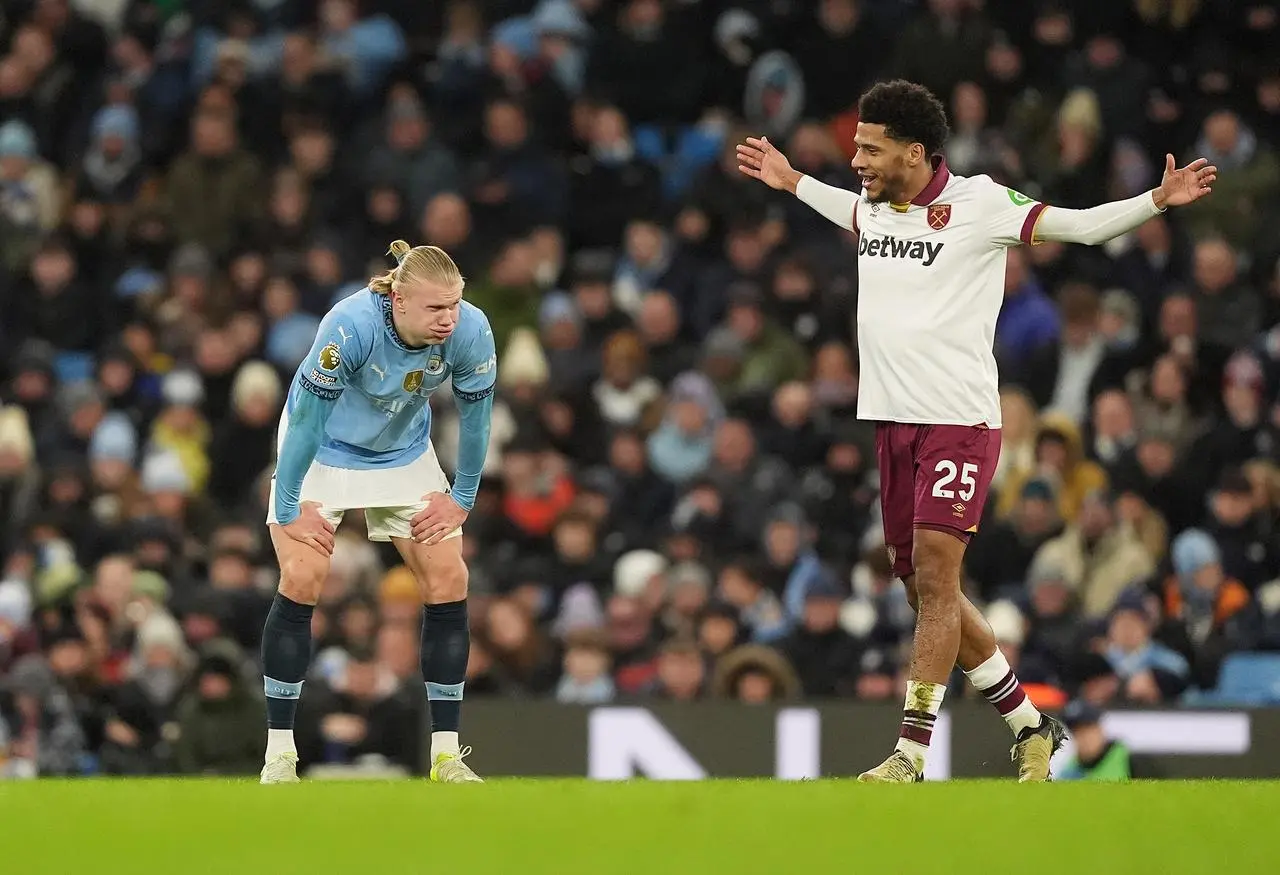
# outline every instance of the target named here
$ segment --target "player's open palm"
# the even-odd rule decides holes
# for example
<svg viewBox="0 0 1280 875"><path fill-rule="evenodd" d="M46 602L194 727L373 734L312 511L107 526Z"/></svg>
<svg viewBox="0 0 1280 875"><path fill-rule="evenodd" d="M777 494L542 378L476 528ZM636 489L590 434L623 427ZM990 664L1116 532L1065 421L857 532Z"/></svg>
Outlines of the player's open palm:
<svg viewBox="0 0 1280 875"><path fill-rule="evenodd" d="M786 156L769 142L767 138L747 138L745 142L736 146L740 172L760 180L775 189L793 191L800 176L791 166Z"/></svg>
<svg viewBox="0 0 1280 875"><path fill-rule="evenodd" d="M1212 185L1216 181L1217 167L1209 163L1207 159L1200 158L1183 168L1176 168L1174 156L1168 153L1161 188L1166 206L1179 206L1191 203L1212 192Z"/></svg>
<svg viewBox="0 0 1280 875"><path fill-rule="evenodd" d="M327 556L332 555L335 545L335 528L319 513L320 503L313 501L305 501L300 504L298 517L289 523L281 525L281 530L292 539L308 545Z"/></svg>

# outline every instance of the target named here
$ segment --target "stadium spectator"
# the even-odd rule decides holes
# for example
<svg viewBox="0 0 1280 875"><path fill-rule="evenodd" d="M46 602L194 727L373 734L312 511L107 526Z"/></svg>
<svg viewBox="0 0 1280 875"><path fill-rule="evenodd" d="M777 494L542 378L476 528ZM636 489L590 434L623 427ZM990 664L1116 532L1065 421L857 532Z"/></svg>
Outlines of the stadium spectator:
<svg viewBox="0 0 1280 875"><path fill-rule="evenodd" d="M1006 271L1005 299L997 324L997 355L1005 368L1017 371L1027 358L1043 346L1057 339L1059 332L1059 318L1051 300L1026 263L1026 256L1017 248L1010 250Z"/></svg>
<svg viewBox="0 0 1280 875"><path fill-rule="evenodd" d="M1101 725L1103 715L1101 710L1083 700L1070 702L1064 712L1064 720L1072 734L1075 744L1075 751L1070 760L1054 778L1058 780L1127 781L1135 777L1145 777L1139 769L1136 775L1130 752L1124 743L1108 737Z"/></svg>
<svg viewBox="0 0 1280 875"><path fill-rule="evenodd" d="M1190 529L1181 533L1171 544L1173 574L1165 584L1164 601L1164 623L1160 630L1160 637L1186 657L1191 667L1191 682L1202 689L1213 689L1216 685L1221 661L1231 651L1248 649L1257 645L1259 634L1259 615L1248 590L1237 580L1226 575L1218 545L1205 531Z"/></svg>
<svg viewBox="0 0 1280 875"><path fill-rule="evenodd" d="M71 776L81 773L81 759L87 748L85 735L71 700L44 659L37 653L23 658L13 666L0 699L0 734L6 742L8 757L4 765L4 777Z"/></svg>
<svg viewBox="0 0 1280 875"><path fill-rule="evenodd" d="M1028 591L1027 636L1022 648L1022 672L1050 679L1063 679L1068 677L1067 669L1078 651L1081 637L1081 617L1076 589L1069 582L1065 571L1051 554L1037 556L1027 573L1026 584Z"/></svg>
<svg viewBox="0 0 1280 875"><path fill-rule="evenodd" d="M422 749L420 726L421 697L411 696L386 665L381 664L367 644L351 648L341 669L330 679L317 685L320 689L312 691L298 726L299 756L312 767L324 765L360 766L371 761L400 767L411 774L421 768Z"/></svg>
<svg viewBox="0 0 1280 875"><path fill-rule="evenodd" d="M1043 479L1033 479L1026 482L1017 503L1006 520L988 518L966 553L965 574L984 598L993 598L1021 588L1034 559L1045 544L1061 532L1062 522L1051 482Z"/></svg>
<svg viewBox="0 0 1280 875"><path fill-rule="evenodd" d="M195 668L193 688L178 701L175 711L177 737L174 743L175 766L179 772L187 774L245 774L257 771L261 756L260 745L261 703L254 693L245 671L243 654L233 642L223 640L210 643Z"/></svg>
<svg viewBox="0 0 1280 875"><path fill-rule="evenodd" d="M262 220L263 212L263 173L260 161L239 143L234 109L209 106L197 110L191 121L190 148L175 160L169 171L165 187L167 212L178 240L184 243L198 243L219 254L227 253L246 230Z"/></svg>
<svg viewBox="0 0 1280 875"><path fill-rule="evenodd" d="M1107 345L1101 331L1098 293L1087 284L1071 283L1059 288L1058 299L1062 321L1060 338L1038 347L1026 361L1026 385L1033 393L1037 406L1064 414L1077 423L1084 421L1089 399L1097 394L1101 386L1116 382L1116 377L1109 372L1115 369L1107 361Z"/></svg>
<svg viewBox="0 0 1280 875"><path fill-rule="evenodd" d="M1259 504L1254 488L1243 471L1235 468L1224 469L1209 496L1210 506L1206 527L1221 554L1222 567L1225 574L1241 583L1251 592L1280 575L1280 559L1272 535L1272 523L1269 504Z"/></svg>
<svg viewBox="0 0 1280 875"><path fill-rule="evenodd" d="M801 693L801 684L792 667L779 650L754 644L741 646L727 653L718 660L715 673L710 682L712 695L724 699L730 699L749 704L761 704L773 701L784 701L797 698Z"/></svg>
<svg viewBox="0 0 1280 875"><path fill-rule="evenodd" d="M706 667L702 654L693 641L673 639L662 646L659 651L656 666L656 679L649 693L658 699L676 702L692 702L703 698L707 686Z"/></svg>
<svg viewBox="0 0 1280 875"><path fill-rule="evenodd" d="M556 700L563 703L592 704L604 704L612 701L617 693L611 676L611 658L607 640L596 630L584 629L569 636L564 643L564 670L556 689Z"/></svg>
<svg viewBox="0 0 1280 875"><path fill-rule="evenodd" d="M799 625L783 643L782 648L800 678L804 694L813 697L849 696L854 693L853 685L862 651L857 640L839 625L839 616L844 594L833 582L828 581L810 588L805 593L802 616Z"/></svg>
<svg viewBox="0 0 1280 875"><path fill-rule="evenodd" d="M1021 494L1022 487L1032 476L1048 480L1055 492L1060 515L1063 520L1075 519L1086 495L1107 485L1106 473L1095 463L1085 458L1079 427L1069 416L1050 412L1042 415L1036 429L1034 448L1034 468L1024 471L1021 477L1010 477L998 497L997 512L1005 517Z"/></svg>
<svg viewBox="0 0 1280 875"><path fill-rule="evenodd" d="M1260 216L1280 185L1280 167L1275 154L1231 108L1221 107L1212 112L1204 119L1200 134L1194 145L1197 152L1215 161L1222 170L1221 179L1225 187L1219 191L1227 196L1219 203L1199 205L1189 213L1190 228L1194 234L1219 234L1236 249L1254 245Z"/></svg>
<svg viewBox="0 0 1280 875"><path fill-rule="evenodd" d="M1110 671L1118 682L1118 693L1126 701L1145 704L1157 704L1175 697L1185 690L1191 680L1188 661L1173 649L1153 639L1155 617L1147 595L1136 589L1125 592L1116 601L1109 618L1104 654Z"/></svg>
<svg viewBox="0 0 1280 875"><path fill-rule="evenodd" d="M957 82L979 79L988 46L992 40L991 25L965 0L930 0L926 11L913 21L897 41L897 56L892 69L897 76L922 83L937 95L949 95Z"/></svg>
<svg viewBox="0 0 1280 875"><path fill-rule="evenodd" d="M1062 535L1044 544L1033 561L1042 561L1059 570L1081 604L1084 617L1092 619L1103 617L1110 611L1120 593L1133 584L1141 582L1155 571L1155 564L1143 547L1135 532L1116 517L1113 495L1099 489L1086 495L1076 522L1069 525Z"/></svg>

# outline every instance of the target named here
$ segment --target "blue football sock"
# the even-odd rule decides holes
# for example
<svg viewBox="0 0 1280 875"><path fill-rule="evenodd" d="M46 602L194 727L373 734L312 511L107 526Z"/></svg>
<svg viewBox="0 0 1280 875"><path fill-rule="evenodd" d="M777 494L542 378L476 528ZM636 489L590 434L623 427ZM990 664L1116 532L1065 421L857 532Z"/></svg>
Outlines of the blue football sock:
<svg viewBox="0 0 1280 875"><path fill-rule="evenodd" d="M269 729L292 729L303 682L312 657L311 625L314 606L295 602L282 594L277 592L266 621L262 643L262 659Z"/></svg>
<svg viewBox="0 0 1280 875"><path fill-rule="evenodd" d="M432 732L457 732L459 728L465 675L470 649L467 604L465 600L441 604L425 605L420 657L429 705Z"/></svg>

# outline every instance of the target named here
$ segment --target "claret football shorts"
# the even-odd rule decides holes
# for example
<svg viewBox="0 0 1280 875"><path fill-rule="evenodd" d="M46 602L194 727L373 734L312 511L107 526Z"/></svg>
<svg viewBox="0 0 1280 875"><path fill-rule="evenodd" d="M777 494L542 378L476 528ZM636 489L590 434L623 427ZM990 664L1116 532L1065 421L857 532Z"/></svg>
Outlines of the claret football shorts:
<svg viewBox="0 0 1280 875"><path fill-rule="evenodd" d="M999 457L1002 432L984 426L928 425L882 422L876 427L876 446L880 481L882 518L886 545L895 577L904 578L913 573L912 554L915 528L927 528L947 532L967 542L978 526Z"/></svg>

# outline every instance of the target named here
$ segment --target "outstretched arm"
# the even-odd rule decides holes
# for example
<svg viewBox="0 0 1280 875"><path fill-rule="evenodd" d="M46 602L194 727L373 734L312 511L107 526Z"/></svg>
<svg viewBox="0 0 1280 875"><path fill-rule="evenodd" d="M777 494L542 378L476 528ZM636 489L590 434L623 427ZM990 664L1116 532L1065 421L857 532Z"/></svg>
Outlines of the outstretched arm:
<svg viewBox="0 0 1280 875"><path fill-rule="evenodd" d="M1181 169L1175 169L1173 155L1167 155L1165 173L1160 187L1132 198L1080 210L1055 207L1041 207L1043 212L1034 223L1034 241L1051 241L1097 245L1133 230L1169 207L1188 204L1210 193L1218 169L1202 158Z"/></svg>
<svg viewBox="0 0 1280 875"><path fill-rule="evenodd" d="M774 189L790 192L830 221L849 231L855 230L854 208L858 197L857 193L825 184L792 168L786 156L769 142L767 138L748 138L744 144L738 144L737 151L740 171L746 175L764 182Z"/></svg>
<svg viewBox="0 0 1280 875"><path fill-rule="evenodd" d="M1091 245L1101 244L1136 228L1164 211L1156 206L1151 191L1126 200L1110 202L1086 209L1073 209L1040 205L1042 213L1035 222L1033 242L1050 241Z"/></svg>
<svg viewBox="0 0 1280 875"><path fill-rule="evenodd" d="M798 198L830 221L848 231L857 231L855 211L858 195L851 191L826 184L806 175L801 178L795 192Z"/></svg>

